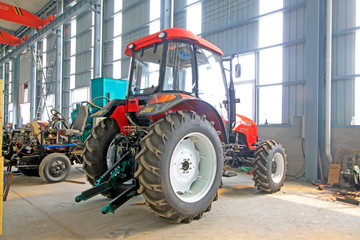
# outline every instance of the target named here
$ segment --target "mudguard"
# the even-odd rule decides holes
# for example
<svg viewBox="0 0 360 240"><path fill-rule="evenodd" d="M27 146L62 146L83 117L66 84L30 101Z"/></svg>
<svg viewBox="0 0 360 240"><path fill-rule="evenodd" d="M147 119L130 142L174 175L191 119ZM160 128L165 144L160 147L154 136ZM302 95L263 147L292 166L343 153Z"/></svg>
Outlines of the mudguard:
<svg viewBox="0 0 360 240"><path fill-rule="evenodd" d="M248 118L244 116L237 114L236 115L236 121L235 126L233 129L233 130L244 134L246 137L247 142L249 150L250 149L255 149L258 147L253 144L257 142L257 127L255 122Z"/></svg>
<svg viewBox="0 0 360 240"><path fill-rule="evenodd" d="M158 94L155 94L146 106L145 108L138 112L138 118L151 117L154 122L166 114L182 110L186 110L193 111L200 115L206 115L207 120L214 123L214 128L221 133L220 138L223 142L227 142L227 134L224 122L225 122L214 107L208 103L202 100L189 95L184 94L180 93L162 93Z"/></svg>
<svg viewBox="0 0 360 240"><path fill-rule="evenodd" d="M126 106L126 100L122 99L114 99L105 105L104 108L103 108L90 116L91 118L100 117L110 117L118 106Z"/></svg>

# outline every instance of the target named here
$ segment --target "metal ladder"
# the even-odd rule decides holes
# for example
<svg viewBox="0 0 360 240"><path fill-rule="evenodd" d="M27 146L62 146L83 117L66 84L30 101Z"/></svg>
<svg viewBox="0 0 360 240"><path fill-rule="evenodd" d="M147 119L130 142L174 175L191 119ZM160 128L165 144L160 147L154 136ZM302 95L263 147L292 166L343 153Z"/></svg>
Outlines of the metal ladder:
<svg viewBox="0 0 360 240"><path fill-rule="evenodd" d="M36 66L37 71L41 70L42 77L39 76L37 80L37 86L41 86L41 91L39 95L39 99L35 117L37 118L35 119L41 120L42 114L46 106L46 102L45 99L49 91L51 80L53 78L53 74L55 70L57 58L55 56L55 60L49 64L46 68L47 68L47 73L45 74L44 68L40 56L34 51L32 51L33 56ZM50 57L50 61L54 59L54 53L56 53L56 42L57 40L54 41L54 46Z"/></svg>

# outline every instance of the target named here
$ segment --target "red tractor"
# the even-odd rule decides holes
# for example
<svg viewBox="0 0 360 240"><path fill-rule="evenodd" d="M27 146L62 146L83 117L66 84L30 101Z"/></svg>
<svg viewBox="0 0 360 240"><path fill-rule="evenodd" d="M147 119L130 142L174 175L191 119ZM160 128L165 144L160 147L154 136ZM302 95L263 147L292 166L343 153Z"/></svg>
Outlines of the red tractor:
<svg viewBox="0 0 360 240"><path fill-rule="evenodd" d="M128 45L125 52L131 59L127 99L114 99L92 117L105 117L92 131L86 141L83 155L84 169L87 179L94 187L81 193L75 200L79 202L100 194L114 199L102 209L103 213L112 212L136 194L142 194L147 204L156 215L170 222L189 222L202 217L203 213L210 210L212 202L217 199L217 194L224 171L224 163L234 167L251 165L255 184L259 190L269 193L278 192L283 184L286 173L286 156L281 145L273 140L258 142L256 124L245 116L236 115L235 108L236 101L233 80L230 76L229 86L226 80L222 59L223 53L219 48L186 30L173 28L162 31L137 40ZM240 68L236 66L237 74Z"/></svg>

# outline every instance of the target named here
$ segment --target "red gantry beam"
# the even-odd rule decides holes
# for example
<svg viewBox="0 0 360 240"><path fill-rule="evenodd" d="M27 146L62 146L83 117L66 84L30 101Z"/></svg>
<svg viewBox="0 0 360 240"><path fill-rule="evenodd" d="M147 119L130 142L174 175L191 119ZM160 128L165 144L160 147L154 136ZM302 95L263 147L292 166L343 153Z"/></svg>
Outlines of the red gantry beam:
<svg viewBox="0 0 360 240"><path fill-rule="evenodd" d="M44 20L25 10L21 8L0 2L0 19L1 19L13 22L40 30L42 28L50 22L54 20L54 16L52 15L51 15Z"/></svg>
<svg viewBox="0 0 360 240"><path fill-rule="evenodd" d="M17 46L19 45L28 39L27 35L22 38L18 38L8 33L1 30L0 31L0 43L4 44Z"/></svg>

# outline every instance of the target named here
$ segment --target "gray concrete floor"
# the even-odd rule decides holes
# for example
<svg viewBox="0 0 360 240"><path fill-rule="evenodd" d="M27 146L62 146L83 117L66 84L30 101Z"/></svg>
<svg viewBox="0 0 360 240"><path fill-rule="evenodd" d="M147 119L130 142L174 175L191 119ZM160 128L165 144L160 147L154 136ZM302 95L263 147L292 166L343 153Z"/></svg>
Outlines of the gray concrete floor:
<svg viewBox="0 0 360 240"><path fill-rule="evenodd" d="M287 182L280 192L270 195L260 193L253 186L251 176L241 173L236 177L223 179L224 188L220 189L220 195L219 200L213 203L212 210L204 215L201 220L195 220L189 224L169 224L154 216L148 207L134 204L145 200L140 196L135 197L126 203L113 214L102 215L100 211L108 202L106 198L99 196L82 203L75 203L74 197L91 186L87 183L83 184L64 182L53 184L44 184L40 178L21 176L15 176L7 200L4 204L3 215L3 234L0 238L4 240L29 239L172 239L360 239L360 207L338 202L331 200L332 192L328 190L320 191L315 186L293 182ZM73 167L68 179L85 182L85 178L79 165Z"/></svg>

